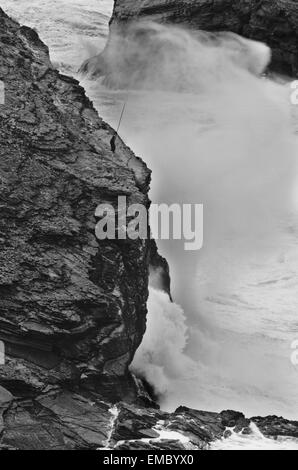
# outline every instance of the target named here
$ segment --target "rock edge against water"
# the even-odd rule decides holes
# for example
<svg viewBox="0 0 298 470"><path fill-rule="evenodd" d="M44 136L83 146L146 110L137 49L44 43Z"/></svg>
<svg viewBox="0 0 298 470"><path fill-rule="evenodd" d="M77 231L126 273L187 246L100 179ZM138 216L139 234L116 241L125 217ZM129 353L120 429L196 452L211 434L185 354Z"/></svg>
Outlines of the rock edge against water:
<svg viewBox="0 0 298 470"><path fill-rule="evenodd" d="M252 433L251 422L255 423L266 437L276 439L280 437L287 438L298 438L298 423L274 416L246 419L242 413L231 411L216 413L194 410L181 406L173 413L166 413L156 409L142 407L122 402L112 405L100 400L96 394L89 393L81 395L59 390L53 390L38 396L33 400L15 399L4 389L0 388L0 412L2 412L0 449L41 450L70 449L155 450L208 450L212 442L230 437L232 431L246 435Z"/></svg>

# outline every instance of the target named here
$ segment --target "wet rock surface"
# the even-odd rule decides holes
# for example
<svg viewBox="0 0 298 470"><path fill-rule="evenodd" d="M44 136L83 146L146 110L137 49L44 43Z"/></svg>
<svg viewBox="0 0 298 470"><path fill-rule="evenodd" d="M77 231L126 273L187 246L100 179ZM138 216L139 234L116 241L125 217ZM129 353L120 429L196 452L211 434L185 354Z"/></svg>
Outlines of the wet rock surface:
<svg viewBox="0 0 298 470"><path fill-rule="evenodd" d="M5 104L0 106L1 129L0 168L0 205L1 209L0 234L0 338L6 345L6 363L0 370L0 383L16 395L26 392L28 396L41 392L47 385L78 384L93 388L100 379L102 391L106 383L108 395L115 394L115 399L124 397L122 387L129 389L127 377L129 365L145 331L150 242L145 240L99 241L95 235L96 219L94 215L98 204L108 203L116 207L118 195L127 196L127 204L140 203L149 206L148 192L150 177L149 169L123 143L119 144L116 155L109 150L109 141L112 130L100 118L77 81L58 73L51 65L47 48L33 30L20 26L0 11L0 79L5 83ZM119 384L119 392L113 386Z"/></svg>
<svg viewBox="0 0 298 470"><path fill-rule="evenodd" d="M142 395L128 369L145 331L147 307L149 267L151 255L151 240L98 240L95 235L95 210L100 203L108 203L116 208L118 196L126 196L127 204L140 203L149 208L148 192L151 172L120 139L114 156L110 150L110 139L113 131L98 115L78 81L58 73L50 62L48 48L39 38L36 32L11 20L0 8L0 79L5 85L5 103L0 105L0 339L5 344L5 364L0 366L0 408L4 421L1 445L39 448L68 446L68 442L60 428L75 429L77 437L70 439L70 447L95 446L102 442L100 420L96 431L96 418L89 431L89 421L94 419L90 402L76 397L94 393L95 402L108 398L109 402L144 400L148 394ZM94 442L78 430L78 425L86 416L88 434L99 433ZM102 419L109 421L109 413ZM159 258L155 249L154 258Z"/></svg>
<svg viewBox="0 0 298 470"><path fill-rule="evenodd" d="M0 388L0 410L2 417L0 432L1 436L0 449L42 450L67 449L146 450L208 450L213 441L229 437L232 431L247 434L251 433L250 425L251 420L245 418L242 413L231 411L215 413L180 407L173 413L168 413L152 408L147 408L121 402L114 406L99 399L97 394L88 393L83 395L60 390L55 388L32 399L15 399L6 391ZM289 421L276 417L252 418L252 420L266 436L271 438L284 437L298 437L298 423Z"/></svg>
<svg viewBox="0 0 298 470"><path fill-rule="evenodd" d="M166 413L159 410L147 409L121 403L116 406L116 412L108 447L112 449L122 450L127 449L145 449L149 450L160 449L172 450L170 449L208 450L213 441L228 438L232 432L247 434L252 434L251 423L255 423L268 438L286 437L297 437L298 423L285 420L277 417L255 418L247 419L242 413L229 410L217 413L195 410L180 406L174 413Z"/></svg>
<svg viewBox="0 0 298 470"><path fill-rule="evenodd" d="M255 417L251 418L253 422L257 425L260 430L265 436L274 437L282 436L285 437L293 437L298 438L298 421L291 421L287 420L282 417L274 416L269 416L264 418L260 417Z"/></svg>
<svg viewBox="0 0 298 470"><path fill-rule="evenodd" d="M281 73L294 76L298 76L298 5L296 1L286 0L216 0L183 0L178 2L173 0L154 0L147 2L140 0L116 0L110 27L110 42L115 34L125 35L129 22L141 19L151 20L163 23L170 23L189 27L195 30L216 31L230 31L251 39L263 42L271 47L273 53L270 69ZM105 74L106 67L105 59L109 54L104 54L99 57L95 57L83 64L82 70L97 74ZM108 51L109 42L106 51Z"/></svg>

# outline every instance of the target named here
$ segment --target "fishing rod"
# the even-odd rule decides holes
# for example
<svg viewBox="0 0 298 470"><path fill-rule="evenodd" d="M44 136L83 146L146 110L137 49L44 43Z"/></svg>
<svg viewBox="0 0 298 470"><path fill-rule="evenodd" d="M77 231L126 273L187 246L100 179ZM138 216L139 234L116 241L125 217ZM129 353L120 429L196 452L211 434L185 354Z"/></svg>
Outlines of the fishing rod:
<svg viewBox="0 0 298 470"><path fill-rule="evenodd" d="M118 134L120 127L124 114L126 107L128 103L129 96L127 96L127 97L123 104L122 110L119 121L117 129L116 134Z"/></svg>
<svg viewBox="0 0 298 470"><path fill-rule="evenodd" d="M129 101L129 91L128 91L126 99L124 101L118 124L117 130L115 134L112 139L114 146L115 144L115 140L119 132L119 131L123 118L127 105ZM139 8L136 13L136 17L139 17L142 9L145 4L145 2L148 0L143 0L141 3ZM114 149L113 151L115 151Z"/></svg>

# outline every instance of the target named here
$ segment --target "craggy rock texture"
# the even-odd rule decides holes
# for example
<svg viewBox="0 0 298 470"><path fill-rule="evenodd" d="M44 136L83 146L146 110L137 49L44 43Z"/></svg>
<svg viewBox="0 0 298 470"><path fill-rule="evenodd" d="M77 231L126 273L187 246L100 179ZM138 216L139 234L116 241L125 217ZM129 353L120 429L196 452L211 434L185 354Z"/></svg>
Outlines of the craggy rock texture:
<svg viewBox="0 0 298 470"><path fill-rule="evenodd" d="M170 275L168 261L159 254L155 240L151 240L150 251L150 285L156 289L166 292L169 296L172 301L171 288L171 280Z"/></svg>
<svg viewBox="0 0 298 470"><path fill-rule="evenodd" d="M285 437L297 437L298 422L290 422L277 417L257 418L248 419L241 413L229 410L219 413L215 413L195 410L180 406L173 414L129 405L121 402L113 409L114 417L107 447L111 449L122 450L136 450L140 449L151 450L164 449L169 450L173 449L208 450L213 441L228 438L231 434L231 429L236 433L251 434L252 430L250 424L254 421L262 430L267 425L265 435L270 438Z"/></svg>
<svg viewBox="0 0 298 470"><path fill-rule="evenodd" d="M267 43L273 50L271 69L278 72L298 76L298 2L290 0L169 0L115 0L114 12L111 21L110 41L115 33L125 34L129 21L140 19L149 19L157 22L179 24L198 30L215 31L231 31L245 37ZM95 73L104 74L105 64L105 53L98 58L91 59L84 64L81 70L86 71L90 70Z"/></svg>
<svg viewBox="0 0 298 470"><path fill-rule="evenodd" d="M33 400L15 399L0 386L0 433L1 437L0 449L41 450L71 449L158 450L177 450L181 449L194 450L208 450L213 441L230 437L231 430L245 434L251 434L250 422L255 422L268 438L286 437L298 437L298 422L292 422L276 417L246 419L242 413L231 411L216 413L194 410L182 406L173 413L166 413L153 408L147 408L121 402L112 406L98 399L96 395L89 392L87 396L52 389L50 392L41 394Z"/></svg>
<svg viewBox="0 0 298 470"><path fill-rule="evenodd" d="M58 73L50 63L48 49L41 41L36 32L13 21L0 8L0 79L5 83L5 104L0 106L0 339L6 343L6 363L0 367L0 410L10 403L5 419L4 443L24 447L43 445L47 447L64 446L61 436L54 439L57 427L55 413L68 429L73 428L86 439L86 433L78 431L79 416L85 416L91 434L98 431L105 434L104 426L94 416L99 398L107 397L111 403L120 399L134 401L137 397L137 385L127 369L144 334L146 322L150 252L151 242L142 240L98 241L95 235L95 211L100 202L116 205L118 196L127 196L127 204L140 203L149 206L148 192L151 172L122 142L118 142L116 155L111 153L109 143L113 130L100 118L77 81ZM96 392L93 405L88 397L92 391ZM77 437L72 444L79 447L83 442ZM49 422L53 424L53 434L48 428ZM104 422L111 420L107 412ZM96 437L96 446L102 437Z"/></svg>
<svg viewBox="0 0 298 470"><path fill-rule="evenodd" d="M16 393L20 389L30 395L42 391L47 385L82 384L93 387L99 379L101 386L126 380L127 368L142 338L145 328L148 275L149 241L107 241L99 242L95 235L96 219L94 215L97 205L104 202L116 205L118 195L126 196L128 203L142 203L148 207L149 201L147 195L150 173L144 163L136 158L130 150L120 143L116 157L109 150L110 129L99 117L77 81L61 75L51 66L47 49L33 30L19 25L1 13L0 60L0 78L5 82L5 105L0 108L1 129L0 188L1 219L0 224L0 339L6 343L7 364L0 371L1 384Z"/></svg>
<svg viewBox="0 0 298 470"><path fill-rule="evenodd" d="M252 418L253 422L258 426L262 433L266 436L274 436L272 437L281 436L286 437L290 436L298 438L298 421L290 421L285 419L281 417L273 416L269 416L265 418L260 417L256 417Z"/></svg>

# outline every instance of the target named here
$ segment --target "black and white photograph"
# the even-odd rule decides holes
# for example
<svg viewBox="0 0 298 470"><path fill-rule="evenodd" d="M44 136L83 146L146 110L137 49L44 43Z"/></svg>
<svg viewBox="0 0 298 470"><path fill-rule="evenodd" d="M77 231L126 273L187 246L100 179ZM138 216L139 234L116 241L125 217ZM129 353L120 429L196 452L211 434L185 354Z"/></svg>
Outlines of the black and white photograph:
<svg viewBox="0 0 298 470"><path fill-rule="evenodd" d="M222 466L228 451L259 451L298 450L298 0L0 0L0 466L26 451L75 451L73 462L84 450L83 465L93 468L120 465L130 468L151 465L207 466L217 454Z"/></svg>

